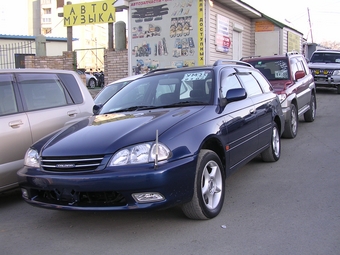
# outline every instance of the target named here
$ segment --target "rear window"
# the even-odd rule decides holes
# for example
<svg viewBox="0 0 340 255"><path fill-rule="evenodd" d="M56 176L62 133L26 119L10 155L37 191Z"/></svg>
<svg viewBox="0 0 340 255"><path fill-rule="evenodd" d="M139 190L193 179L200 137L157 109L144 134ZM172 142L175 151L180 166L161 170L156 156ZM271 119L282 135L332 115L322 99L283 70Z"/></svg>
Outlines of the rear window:
<svg viewBox="0 0 340 255"><path fill-rule="evenodd" d="M58 74L59 77L63 84L65 85L68 92L71 96L73 101L75 104L79 104L83 103L83 97L77 81L73 75L71 74Z"/></svg>

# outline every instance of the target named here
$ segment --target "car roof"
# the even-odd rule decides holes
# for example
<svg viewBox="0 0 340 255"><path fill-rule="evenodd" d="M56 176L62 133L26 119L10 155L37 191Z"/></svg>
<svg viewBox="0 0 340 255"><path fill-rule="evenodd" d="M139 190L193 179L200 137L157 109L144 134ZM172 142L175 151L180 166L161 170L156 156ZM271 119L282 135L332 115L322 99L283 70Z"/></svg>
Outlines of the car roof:
<svg viewBox="0 0 340 255"><path fill-rule="evenodd" d="M276 55L258 56L247 56L242 58L241 61L245 61L246 62L251 61L264 60L279 59L283 59L296 56L301 56L303 55L295 51L291 51L293 52L288 52L285 54Z"/></svg>
<svg viewBox="0 0 340 255"><path fill-rule="evenodd" d="M340 53L340 50L332 50L330 49L326 50L328 49L324 49L322 50L317 50L313 52L313 54L316 53Z"/></svg>
<svg viewBox="0 0 340 255"><path fill-rule="evenodd" d="M45 73L71 73L76 71L70 70L52 69L34 68L29 68L21 69L17 68L19 69L0 69L0 73L32 73L36 72Z"/></svg>
<svg viewBox="0 0 340 255"><path fill-rule="evenodd" d="M116 84L121 82L130 81L134 80L143 76L145 75L143 74L136 74L138 75L134 75L122 78L112 82L107 85L108 86Z"/></svg>

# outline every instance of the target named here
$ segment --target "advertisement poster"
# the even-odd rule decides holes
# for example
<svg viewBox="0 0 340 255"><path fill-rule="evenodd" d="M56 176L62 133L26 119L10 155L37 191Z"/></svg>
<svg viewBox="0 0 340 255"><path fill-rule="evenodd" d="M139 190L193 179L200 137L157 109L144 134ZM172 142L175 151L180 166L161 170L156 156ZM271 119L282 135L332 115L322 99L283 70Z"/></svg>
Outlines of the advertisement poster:
<svg viewBox="0 0 340 255"><path fill-rule="evenodd" d="M229 35L229 19L225 17L218 14L217 15L217 19L216 17L217 23L216 42L216 51L218 51L226 53L229 51L231 45L231 41Z"/></svg>
<svg viewBox="0 0 340 255"><path fill-rule="evenodd" d="M189 66L204 65L204 43L205 39L204 28L204 0L185 0L181 1L175 0L146 0L144 1L136 1L130 3L130 13L131 31L129 32L131 52L132 72L134 74L145 73L151 70L159 68L175 67L178 68Z"/></svg>

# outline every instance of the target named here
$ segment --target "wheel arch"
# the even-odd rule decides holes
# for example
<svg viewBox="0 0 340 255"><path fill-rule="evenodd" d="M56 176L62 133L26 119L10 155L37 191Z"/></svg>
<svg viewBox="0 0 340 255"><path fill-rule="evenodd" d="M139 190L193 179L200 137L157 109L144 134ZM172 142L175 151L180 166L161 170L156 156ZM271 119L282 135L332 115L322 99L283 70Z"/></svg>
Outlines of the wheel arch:
<svg viewBox="0 0 340 255"><path fill-rule="evenodd" d="M220 140L216 137L208 137L207 140L206 138L202 144L200 149L207 149L213 151L217 154L221 161L222 165L224 169L225 176L227 176L226 169L227 171L226 160L226 154L223 145Z"/></svg>

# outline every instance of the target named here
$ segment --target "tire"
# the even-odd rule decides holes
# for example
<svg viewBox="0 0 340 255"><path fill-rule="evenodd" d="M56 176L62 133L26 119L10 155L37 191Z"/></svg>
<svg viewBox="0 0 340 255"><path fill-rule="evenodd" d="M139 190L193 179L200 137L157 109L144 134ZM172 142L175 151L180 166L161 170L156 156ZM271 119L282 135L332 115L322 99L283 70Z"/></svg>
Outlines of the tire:
<svg viewBox="0 0 340 255"><path fill-rule="evenodd" d="M295 105L291 103L291 107L290 116L289 120L285 122L285 127L283 135L283 137L288 138L295 138L297 134L298 130L298 124L299 122L297 109Z"/></svg>
<svg viewBox="0 0 340 255"><path fill-rule="evenodd" d="M279 130L277 125L274 121L272 128L272 132L270 146L264 151L261 154L263 161L268 162L274 162L279 160L281 151L281 139Z"/></svg>
<svg viewBox="0 0 340 255"><path fill-rule="evenodd" d="M210 219L216 217L220 212L223 206L225 194L225 174L220 159L215 152L208 150L202 150L199 154L196 169L195 179L194 186L194 193L191 201L183 205L182 206L182 211L188 218L202 220Z"/></svg>
<svg viewBox="0 0 340 255"><path fill-rule="evenodd" d="M307 122L313 122L315 120L316 112L316 98L314 94L311 95L310 104L310 109L305 113L304 114L304 120Z"/></svg>
<svg viewBox="0 0 340 255"><path fill-rule="evenodd" d="M91 78L89 81L89 84L88 84L90 88L93 88L91 89L95 88L96 84L96 83L95 79Z"/></svg>
<svg viewBox="0 0 340 255"><path fill-rule="evenodd" d="M340 85L338 85L337 88L337 94L340 94Z"/></svg>

